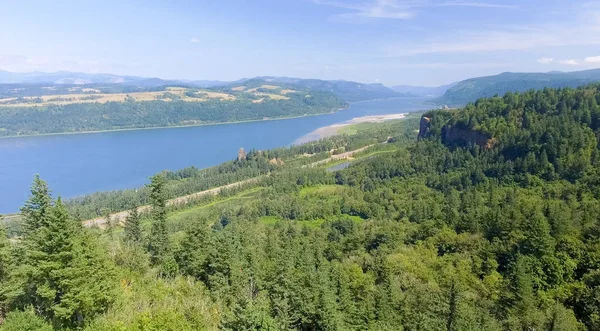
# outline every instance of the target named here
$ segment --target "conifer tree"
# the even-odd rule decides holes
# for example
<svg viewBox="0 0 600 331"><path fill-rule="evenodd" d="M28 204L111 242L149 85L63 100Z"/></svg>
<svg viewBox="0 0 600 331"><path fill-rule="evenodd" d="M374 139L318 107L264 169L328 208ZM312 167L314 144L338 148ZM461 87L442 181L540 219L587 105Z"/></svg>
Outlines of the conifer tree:
<svg viewBox="0 0 600 331"><path fill-rule="evenodd" d="M8 240L4 226L0 223L0 289L4 287L4 282L6 281L10 267L10 244ZM0 292L0 316L4 316L6 311L5 306L5 299L1 289ZM2 216L0 214L0 220L2 220Z"/></svg>
<svg viewBox="0 0 600 331"><path fill-rule="evenodd" d="M192 224L185 237L182 242L181 247L177 254L176 258L180 269L184 274L192 276L198 279L206 281L205 265L208 257L209 245L208 239L209 237L209 228L205 220L198 220Z"/></svg>
<svg viewBox="0 0 600 331"><path fill-rule="evenodd" d="M22 254L11 270L8 283L4 292L11 308L24 309L30 306L44 318L51 321L58 327L82 326L92 317L106 310L113 299L112 269L106 260L104 252L100 252L95 238L86 233L79 223L71 220L60 198L53 204L45 183L36 177L31 197L23 209L28 228L20 243Z"/></svg>
<svg viewBox="0 0 600 331"><path fill-rule="evenodd" d="M167 213L166 210L166 200L165 187L166 181L164 175L158 174L151 178L151 183L149 184L150 192L150 197L152 208L151 214L153 223L152 224L148 247L152 264L159 267L161 275L172 276L177 270L177 265L171 250L166 224Z"/></svg>
<svg viewBox="0 0 600 331"><path fill-rule="evenodd" d="M125 238L126 242L133 244L138 244L142 242L142 234L140 224L140 215L137 208L133 208L126 217L124 227Z"/></svg>
<svg viewBox="0 0 600 331"><path fill-rule="evenodd" d="M7 237L6 231L3 225L0 224L0 284L4 281L7 275L9 270L10 256L9 249L10 251L10 244ZM0 221L2 217L0 214Z"/></svg>
<svg viewBox="0 0 600 331"><path fill-rule="evenodd" d="M113 239L114 233L115 224L115 220L111 217L110 212L108 212L105 217L105 222L106 226L105 231L111 239Z"/></svg>
<svg viewBox="0 0 600 331"><path fill-rule="evenodd" d="M36 175L31 188L31 197L26 201L25 206L21 208L21 212L25 218L25 232L33 231L44 225L43 223L50 208L52 203L49 189L46 183L40 179L39 175Z"/></svg>

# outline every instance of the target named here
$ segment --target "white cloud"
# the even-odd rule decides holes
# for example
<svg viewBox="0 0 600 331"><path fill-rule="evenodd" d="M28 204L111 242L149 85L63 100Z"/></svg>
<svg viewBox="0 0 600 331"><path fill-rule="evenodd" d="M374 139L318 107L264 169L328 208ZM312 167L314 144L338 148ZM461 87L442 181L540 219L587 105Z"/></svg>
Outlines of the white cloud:
<svg viewBox="0 0 600 331"><path fill-rule="evenodd" d="M537 62L543 64L549 64L553 62L555 60L552 58L548 57L544 57L539 59L538 58Z"/></svg>
<svg viewBox="0 0 600 331"><path fill-rule="evenodd" d="M542 24L526 26L510 26L481 29L477 31L469 30L454 30L451 38L446 35L434 36L421 42L411 43L404 42L391 45L381 51L392 56L406 56L426 54L449 53L473 53L538 49L550 47L583 46L591 46L600 45L600 22L582 20L577 25L569 21L560 23Z"/></svg>
<svg viewBox="0 0 600 331"><path fill-rule="evenodd" d="M191 44L192 43L196 43L199 42L199 39L195 38L194 38L190 39Z"/></svg>
<svg viewBox="0 0 600 331"><path fill-rule="evenodd" d="M322 0L313 0L316 4L332 6L348 10L350 12L331 16L336 20L350 21L358 19L373 19L377 18L394 19L408 19L413 17L415 13L411 10L413 7L415 2L421 3L425 1L416 0L411 4L406 4L393 0L377 0L359 3L355 2L349 2Z"/></svg>
<svg viewBox="0 0 600 331"><path fill-rule="evenodd" d="M415 17L419 9L437 7L477 7L486 8L515 9L519 7L511 5L492 4L484 2L450 1L443 2L427 0L370 0L361 2L349 1L313 0L315 4L325 5L345 9L350 12L334 15L331 18L335 20L355 23L370 19L399 19L406 20Z"/></svg>
<svg viewBox="0 0 600 331"><path fill-rule="evenodd" d="M509 5L495 4L480 2L472 2L457 1L453 2L449 2L437 4L431 6L438 7L446 7L450 6L463 7L474 7L487 8L510 9L518 9L519 7L515 5Z"/></svg>
<svg viewBox="0 0 600 331"><path fill-rule="evenodd" d="M587 63L600 63L600 56L595 56L591 57L587 57L583 60Z"/></svg>
<svg viewBox="0 0 600 331"><path fill-rule="evenodd" d="M573 59L564 59L566 60L561 60L557 62L561 64L575 66L579 64L577 60Z"/></svg>

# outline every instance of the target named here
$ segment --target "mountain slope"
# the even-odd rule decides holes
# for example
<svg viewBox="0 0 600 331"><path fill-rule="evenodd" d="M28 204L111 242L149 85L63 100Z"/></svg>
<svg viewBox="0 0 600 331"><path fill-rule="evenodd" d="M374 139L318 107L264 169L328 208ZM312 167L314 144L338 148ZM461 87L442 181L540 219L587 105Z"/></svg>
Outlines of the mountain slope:
<svg viewBox="0 0 600 331"><path fill-rule="evenodd" d="M254 79L253 86L240 89L222 87L207 89L184 87L163 87L138 91L118 91L113 93L111 89L82 86L65 86L60 90L51 90L52 94L47 94L48 90L43 88L27 91L27 96L0 97L0 136L11 136L140 128L207 124L258 120L322 114L336 111L346 106L345 102L331 92L308 89L293 85L269 83ZM59 91L63 94L53 94Z"/></svg>
<svg viewBox="0 0 600 331"><path fill-rule="evenodd" d="M402 97L409 97L414 95L406 93L399 93L381 84L366 84L349 81L339 80L331 80L331 81L315 79L307 79L284 77L275 77L267 76L256 78L271 82L275 82L295 85L314 90L320 90L332 92L347 102L353 102L369 100Z"/></svg>
<svg viewBox="0 0 600 331"><path fill-rule="evenodd" d="M424 86L420 86L402 85L392 86L390 89L397 92L407 94L412 94L417 96L430 97L438 97L443 95L449 88L453 87L457 83L453 83L449 84L432 87Z"/></svg>
<svg viewBox="0 0 600 331"><path fill-rule="evenodd" d="M356 82L339 80L329 81L325 80L267 76L242 79L230 82L214 80L169 80L154 78L109 74L94 74L64 71L51 73L39 72L19 73L0 71L0 84L39 84L62 85L82 85L115 84L145 88L179 85L204 88L231 85L241 85L250 80L261 80L298 86L304 89L328 91L349 102L388 98L415 96L410 93L399 93L381 84L365 84Z"/></svg>
<svg viewBox="0 0 600 331"><path fill-rule="evenodd" d="M594 69L585 71L569 72L529 73L516 73L506 72L498 75L473 78L462 81L447 90L443 96L434 100L435 103L456 106L476 101L478 98L489 97L496 95L502 95L507 92L520 92L532 89L542 89L546 87L554 88L567 87L575 87L588 84L593 82L600 81L600 69Z"/></svg>

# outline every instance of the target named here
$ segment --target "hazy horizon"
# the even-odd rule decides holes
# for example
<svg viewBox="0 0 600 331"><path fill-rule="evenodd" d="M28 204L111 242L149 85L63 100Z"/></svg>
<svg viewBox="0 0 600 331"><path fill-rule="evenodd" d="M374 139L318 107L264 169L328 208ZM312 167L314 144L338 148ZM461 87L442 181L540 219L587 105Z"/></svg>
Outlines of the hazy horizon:
<svg viewBox="0 0 600 331"><path fill-rule="evenodd" d="M241 0L221 1L205 1L91 2L63 2L27 1L6 3L0 15L4 28L0 33L0 70L15 72L39 71L44 72L69 71L89 73L103 73L169 79L234 81L243 77L272 76L344 80L388 85L439 86L477 76L487 76L509 71L517 72L577 71L600 67L600 4L592 2L563 2L549 3L541 0L507 1L418 0L414 1L390 0L339 1L323 0L260 1L249 3Z"/></svg>

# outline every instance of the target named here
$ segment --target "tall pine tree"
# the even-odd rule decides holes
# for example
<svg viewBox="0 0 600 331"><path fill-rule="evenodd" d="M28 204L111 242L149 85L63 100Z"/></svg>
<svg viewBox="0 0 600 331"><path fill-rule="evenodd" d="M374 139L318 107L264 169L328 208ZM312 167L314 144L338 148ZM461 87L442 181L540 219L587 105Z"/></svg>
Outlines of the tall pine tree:
<svg viewBox="0 0 600 331"><path fill-rule="evenodd" d="M133 208L129 213L126 218L124 223L124 227L125 241L131 244L138 244L142 242L142 234L140 224L140 215L137 208Z"/></svg>
<svg viewBox="0 0 600 331"><path fill-rule="evenodd" d="M161 173L151 177L151 183L149 184L150 192L150 197L152 208L151 215L153 220L148 246L152 265L159 267L160 273L164 276L173 276L177 271L177 265L173 256L166 225L167 214L166 207L166 196L165 191L166 179Z"/></svg>
<svg viewBox="0 0 600 331"><path fill-rule="evenodd" d="M24 309L30 306L44 318L51 321L58 327L82 326L94 316L106 310L113 300L113 271L104 254L99 250L97 239L86 233L79 223L71 220L60 198L53 204L45 183L36 176L31 197L23 209L27 229L19 245L21 254L10 272L8 281L4 292L11 308Z"/></svg>
<svg viewBox="0 0 600 331"><path fill-rule="evenodd" d="M25 218L25 224L24 228L25 232L33 231L43 226L52 204L50 193L47 183L40 179L39 175L36 175L33 183L31 187L31 195L29 199L21 209L21 213Z"/></svg>

